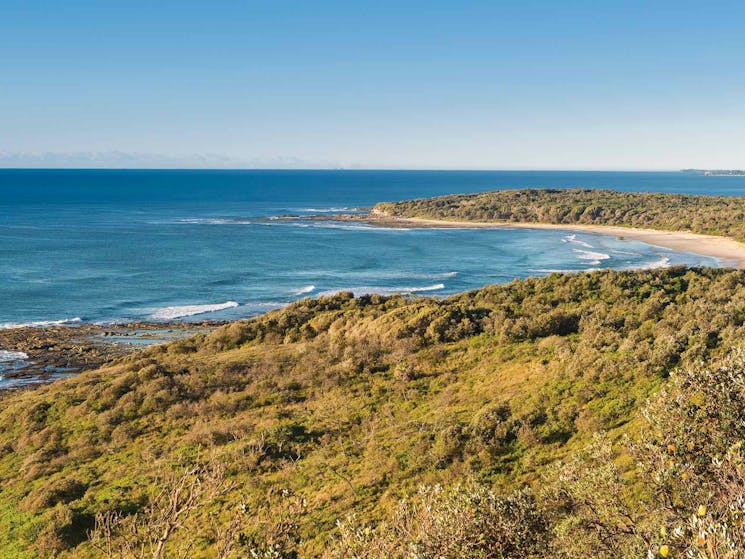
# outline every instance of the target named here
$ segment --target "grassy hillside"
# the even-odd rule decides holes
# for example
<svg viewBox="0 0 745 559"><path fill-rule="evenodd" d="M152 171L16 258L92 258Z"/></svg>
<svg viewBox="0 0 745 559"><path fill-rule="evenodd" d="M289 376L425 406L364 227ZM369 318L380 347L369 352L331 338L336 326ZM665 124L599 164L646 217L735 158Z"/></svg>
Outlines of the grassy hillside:
<svg viewBox="0 0 745 559"><path fill-rule="evenodd" d="M4 395L0 401L0 558L107 556L86 541L99 513L98 546L102 519L121 523L124 518L162 528L158 505L169 500L160 491L178 486L197 503L181 523L165 557L176 557L176 547L189 543L188 557L247 557L249 547L262 557L313 557L330 552L332 540L357 541L376 530L356 533L350 526L374 526L400 513L400 500L423 486L452 486L468 479L499 494L527 485L535 488L554 464L585 448L603 430L617 453L621 434L637 435L641 425L637 410L665 382L671 370L720 357L745 340L745 271L676 268L666 270L558 275L489 287L444 299L340 295L316 300L308 299L249 321L232 323L212 333L150 349L101 369L30 391ZM615 457L621 472L629 470L633 462L624 451ZM351 543L338 557L364 557ZM451 497L428 494L439 506ZM519 506L495 501L495 508Z"/></svg>
<svg viewBox="0 0 745 559"><path fill-rule="evenodd" d="M374 209L391 216L427 218L432 219L532 223L611 225L681 231L728 236L740 241L745 241L745 197L711 196L653 193L620 192L608 190L580 189L525 189L497 191L474 194L451 195L433 198L377 204Z"/></svg>

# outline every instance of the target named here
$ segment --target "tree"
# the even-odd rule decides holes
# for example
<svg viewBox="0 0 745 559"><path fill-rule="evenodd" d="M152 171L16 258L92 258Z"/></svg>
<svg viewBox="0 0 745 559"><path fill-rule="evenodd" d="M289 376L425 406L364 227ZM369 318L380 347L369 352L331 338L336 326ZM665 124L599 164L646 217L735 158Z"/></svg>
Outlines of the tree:
<svg viewBox="0 0 745 559"><path fill-rule="evenodd" d="M230 489L231 485L226 481L224 467L215 459L204 465L194 465L171 468L161 465L153 485L158 488L157 492L150 496L146 507L140 512L130 515L125 515L116 511L101 512L96 517L95 527L89 534L89 543L107 559L162 559L169 557L180 559L190 557L195 542L194 533L189 533L196 513L206 507ZM221 535L231 537L234 531L226 531Z"/></svg>

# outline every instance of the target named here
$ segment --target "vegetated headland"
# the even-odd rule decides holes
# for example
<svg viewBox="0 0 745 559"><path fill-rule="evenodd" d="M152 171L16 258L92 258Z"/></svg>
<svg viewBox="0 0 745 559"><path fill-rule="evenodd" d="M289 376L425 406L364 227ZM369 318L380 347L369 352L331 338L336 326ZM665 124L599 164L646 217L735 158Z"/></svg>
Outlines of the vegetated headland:
<svg viewBox="0 0 745 559"><path fill-rule="evenodd" d="M0 399L0 557L168 557L355 558L474 557L489 558L691 556L741 557L745 551L745 448L745 282L745 270L675 267L668 269L557 274L492 286L445 298L340 294L301 301L261 316L127 355L99 368L37 388L6 393ZM507 220L490 208L434 200L379 205L377 210L426 219ZM613 225L654 227L664 216L661 202L645 218L643 206L607 220ZM717 215L699 220L689 206L690 229L742 239ZM526 219L553 223L540 212L551 204L525 204ZM597 203L585 219L617 215ZM431 204L444 210L433 214L400 208ZM526 200L553 193L505 194ZM684 219L671 207L669 219Z"/></svg>
<svg viewBox="0 0 745 559"><path fill-rule="evenodd" d="M680 172L698 174L708 176L745 176L745 170L737 169L684 169Z"/></svg>
<svg viewBox="0 0 745 559"><path fill-rule="evenodd" d="M364 219L379 226L416 227L495 227L564 228L620 236L674 249L717 257L743 268L745 263L745 197L737 197L625 192L589 189L524 189L453 195L433 198L376 204L368 216L351 215L341 219Z"/></svg>

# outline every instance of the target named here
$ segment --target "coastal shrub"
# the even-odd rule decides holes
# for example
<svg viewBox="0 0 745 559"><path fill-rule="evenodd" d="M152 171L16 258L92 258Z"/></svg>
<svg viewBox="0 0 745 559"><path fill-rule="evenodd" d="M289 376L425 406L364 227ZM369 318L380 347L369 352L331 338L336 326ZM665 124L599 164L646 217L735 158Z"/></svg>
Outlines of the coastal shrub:
<svg viewBox="0 0 745 559"><path fill-rule="evenodd" d="M655 556L736 558L745 555L745 533L742 529L745 507L745 453L742 447L745 411L745 354L737 349L713 367L702 366L676 371L669 383L641 410L643 423L640 436L628 439L619 450L627 450L636 463L631 478L617 465L618 450L614 451L607 436L598 436L593 444L567 462L552 468L544 475L542 499L553 526L552 545L557 557L581 557L592 555L626 557Z"/></svg>
<svg viewBox="0 0 745 559"><path fill-rule="evenodd" d="M33 546L41 556L53 557L62 551L71 548L85 540L86 534L86 529L90 527L91 523L90 517L62 504L58 504L52 509L49 521L35 536Z"/></svg>
<svg viewBox="0 0 745 559"><path fill-rule="evenodd" d="M471 422L470 429L472 434L473 442L479 446L483 445L492 452L499 452L504 446L515 440L516 436L515 430L519 427L512 419L512 413L508 403L504 402L502 403L486 406L475 415Z"/></svg>
<svg viewBox="0 0 745 559"><path fill-rule="evenodd" d="M48 508L54 507L57 503L68 503L82 497L87 488L86 484L76 479L62 478L50 481L35 488L26 496L22 502L22 508L31 512L38 512Z"/></svg>
<svg viewBox="0 0 745 559"><path fill-rule="evenodd" d="M736 559L745 554L745 532L742 528L745 511L745 451L743 447L743 418L745 414L745 352L736 350L714 367L698 367L675 372L668 384L643 407L640 436L616 443L605 433L598 433L586 447L544 471L537 494L526 488L501 496L487 486L473 482L448 486L422 486L419 492L403 500L384 520L374 525L362 523L353 515L340 522L338 533L325 557L336 559L448 557L551 557L574 559L589 557L675 557ZM506 409L494 408L484 412L480 418L506 418Z"/></svg>
<svg viewBox="0 0 745 559"><path fill-rule="evenodd" d="M329 559L413 559L418 558L459 559L465 557L489 559L513 558L518 559L537 557L545 550L548 533L546 520L537 506L533 493L526 489L502 496L477 483L470 482L447 488L440 486L423 486L415 496L401 502L389 520L374 527L360 525L353 516L339 523L339 535L325 556Z"/></svg>
<svg viewBox="0 0 745 559"><path fill-rule="evenodd" d="M655 522L665 535L661 540L678 553L696 557L710 556L732 558L745 555L745 532L741 529L745 511L745 450L743 444L745 433L745 352L737 349L719 364L682 370L672 376L671 381L642 412L649 427L642 438L632 444L644 479L649 483L654 505Z"/></svg>

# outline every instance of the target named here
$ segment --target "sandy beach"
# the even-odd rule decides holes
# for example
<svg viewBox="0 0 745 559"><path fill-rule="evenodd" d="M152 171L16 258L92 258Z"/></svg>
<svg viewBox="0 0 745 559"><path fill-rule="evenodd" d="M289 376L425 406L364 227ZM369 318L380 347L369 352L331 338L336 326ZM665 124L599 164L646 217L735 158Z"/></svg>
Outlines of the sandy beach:
<svg viewBox="0 0 745 559"><path fill-rule="evenodd" d="M665 248L719 258L727 265L745 270L745 244L726 237L693 233L684 231L667 231L627 227L573 224L525 223L504 223L436 220L419 218L409 218L386 216L372 214L366 219L370 224L384 226L407 227L415 228L419 227L482 228L505 228L550 229L582 231L630 239Z"/></svg>

